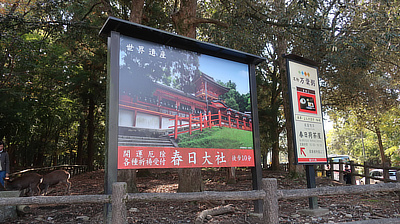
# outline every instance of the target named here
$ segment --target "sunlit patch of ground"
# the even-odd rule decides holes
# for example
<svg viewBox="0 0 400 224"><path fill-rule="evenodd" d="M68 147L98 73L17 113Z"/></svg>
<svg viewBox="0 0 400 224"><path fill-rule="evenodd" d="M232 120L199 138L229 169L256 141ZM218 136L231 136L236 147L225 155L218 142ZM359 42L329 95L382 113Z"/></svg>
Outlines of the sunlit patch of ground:
<svg viewBox="0 0 400 224"><path fill-rule="evenodd" d="M173 193L177 192L178 186L178 184L163 184L161 185L157 185L147 189L141 192L145 193Z"/></svg>

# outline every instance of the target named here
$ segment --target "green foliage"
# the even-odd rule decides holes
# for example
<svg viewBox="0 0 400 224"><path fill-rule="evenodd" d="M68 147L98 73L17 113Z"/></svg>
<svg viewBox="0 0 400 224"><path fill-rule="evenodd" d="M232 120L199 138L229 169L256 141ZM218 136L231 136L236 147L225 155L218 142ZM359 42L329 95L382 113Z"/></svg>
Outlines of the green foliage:
<svg viewBox="0 0 400 224"><path fill-rule="evenodd" d="M154 57L148 54L136 54L133 52L129 52L128 48L121 49L121 64L120 91L124 91L128 92L134 90L133 92L140 92L150 96L151 91L144 82L155 82L166 81L162 84L171 84L175 88L183 91L187 93L194 93L195 91L192 81L199 72L198 68L199 64L198 54L162 45L151 45L152 48L156 48L157 53L163 51L167 55L169 60L165 60L159 57ZM126 46L133 41L129 38L121 37L121 46ZM139 43L147 49L150 48L149 43L141 40Z"/></svg>
<svg viewBox="0 0 400 224"><path fill-rule="evenodd" d="M238 111L245 112L251 111L250 95L249 93L243 94L239 93L236 89L236 84L230 80L226 83L224 83L220 81L218 83L229 88L231 89L226 93L220 96L221 99L225 101L225 104L229 107Z"/></svg>
<svg viewBox="0 0 400 224"><path fill-rule="evenodd" d="M224 127L212 127L211 129L205 128L202 132L198 131L193 132L191 136L187 133L179 135L178 142L179 147L190 148L209 148L232 149L239 149L242 147L249 148L253 148L253 143L252 132L237 129L233 129Z"/></svg>
<svg viewBox="0 0 400 224"><path fill-rule="evenodd" d="M331 112L330 116L335 122L334 129L329 132L327 139L328 152L331 154L343 154L350 155L355 160L361 162L365 161L377 164L381 164L381 157L379 150L378 139L376 133L365 128L363 119L360 121L357 115L352 113L341 113L337 112L335 113ZM400 127L398 124L398 107L382 115L381 130L384 151L386 158L388 158L393 165L399 165L398 155L400 148L400 137L398 133L400 132Z"/></svg>
<svg viewBox="0 0 400 224"><path fill-rule="evenodd" d="M0 138L6 140L12 161L16 162L12 167L27 166L48 166L59 162L75 164L77 150L78 122L81 116L87 116L90 95L96 106L98 117L95 121L99 138L88 139L88 143L98 147L96 151L102 154L104 135L104 118L100 117L105 103L105 82L100 83L105 76L105 52L106 46L103 41L98 38L98 27L92 28L96 23L101 25L104 20L92 14L96 20L88 20L90 16L83 16L91 10L91 5L77 7L70 1L31 1L24 4L5 4L0 19L2 37L0 44L3 54L0 60L0 96L2 104L7 110L0 110ZM102 158L97 161L103 162ZM89 0L85 3L91 4Z"/></svg>

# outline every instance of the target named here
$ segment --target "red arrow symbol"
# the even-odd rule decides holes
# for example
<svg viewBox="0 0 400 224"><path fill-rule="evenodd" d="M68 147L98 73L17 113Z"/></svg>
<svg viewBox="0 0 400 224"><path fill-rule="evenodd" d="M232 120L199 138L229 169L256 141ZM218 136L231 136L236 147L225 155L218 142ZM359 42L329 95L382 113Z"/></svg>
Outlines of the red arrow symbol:
<svg viewBox="0 0 400 224"><path fill-rule="evenodd" d="M305 157L306 155L305 151L304 153L305 147L300 147L300 152L301 156L303 154Z"/></svg>

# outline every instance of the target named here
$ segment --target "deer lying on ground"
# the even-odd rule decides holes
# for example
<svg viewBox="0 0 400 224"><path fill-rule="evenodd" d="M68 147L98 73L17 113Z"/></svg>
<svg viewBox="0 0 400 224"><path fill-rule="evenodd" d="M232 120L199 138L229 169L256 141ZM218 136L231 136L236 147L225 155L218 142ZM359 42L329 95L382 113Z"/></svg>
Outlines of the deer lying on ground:
<svg viewBox="0 0 400 224"><path fill-rule="evenodd" d="M20 177L18 177L12 180L8 179L5 179L5 189L8 190L17 190L22 191L26 189L29 189L28 194L29 196L33 196L35 194L40 195L40 190L39 185L42 181L43 180L43 176L33 172L32 173L28 173L24 174Z"/></svg>
<svg viewBox="0 0 400 224"><path fill-rule="evenodd" d="M40 185L40 189L42 190L42 194L45 195L48 193L48 188L51 186L57 185L58 183L62 183L66 188L65 192L66 194L70 194L70 192L71 184L69 180L70 176L70 173L64 170L55 170L43 176L43 180L41 184Z"/></svg>

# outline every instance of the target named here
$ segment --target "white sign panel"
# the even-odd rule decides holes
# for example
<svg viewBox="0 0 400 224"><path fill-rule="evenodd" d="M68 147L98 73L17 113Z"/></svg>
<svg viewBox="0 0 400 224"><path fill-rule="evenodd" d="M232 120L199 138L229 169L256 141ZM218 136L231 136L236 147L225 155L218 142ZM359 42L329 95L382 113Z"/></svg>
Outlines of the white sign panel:
<svg viewBox="0 0 400 224"><path fill-rule="evenodd" d="M297 164L321 164L327 162L327 157L321 107L320 93L318 79L318 68L305 65L294 61L288 60L288 75L289 79L293 118L294 140L296 160Z"/></svg>

